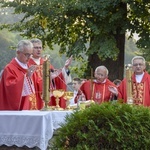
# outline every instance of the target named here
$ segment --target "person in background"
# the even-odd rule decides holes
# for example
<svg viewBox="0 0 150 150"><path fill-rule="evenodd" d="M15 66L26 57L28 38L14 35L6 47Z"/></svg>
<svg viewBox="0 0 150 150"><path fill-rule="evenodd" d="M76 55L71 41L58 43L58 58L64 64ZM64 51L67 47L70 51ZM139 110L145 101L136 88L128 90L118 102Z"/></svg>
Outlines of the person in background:
<svg viewBox="0 0 150 150"><path fill-rule="evenodd" d="M84 78L81 79L81 84L82 84L86 81L88 80Z"/></svg>
<svg viewBox="0 0 150 150"><path fill-rule="evenodd" d="M71 82L71 78L69 68L70 63L71 65L72 59L72 55L65 63L64 67L60 69L55 69L52 64L50 64L50 68L51 74L50 79L51 77L50 87L50 91L51 91L50 95L51 95L49 104L50 106L54 106L56 105L55 98L52 93L53 90L60 89L64 89L62 90L66 91L68 82ZM39 81L43 79L43 64L45 60L44 59L42 56L43 47L42 42L40 39L31 39L31 41L33 45L33 53L28 63L30 65L36 65L37 67L35 74L35 76L38 76L39 80ZM37 99L42 99L42 84L41 82L37 83L39 84L35 83L35 87ZM62 97L61 96L59 103L60 107L64 108L66 107L66 103L64 98ZM41 104L41 108L43 107Z"/></svg>
<svg viewBox="0 0 150 150"><path fill-rule="evenodd" d="M104 66L98 66L95 70L94 74L95 78L94 80L88 80L83 83L80 88L80 91L83 91L81 92L79 92L78 95L83 94L85 98L85 100L94 100L95 102L96 103L101 104L103 102L107 102L111 100L114 95L118 96L119 93L118 92L116 85L108 79L108 69ZM74 101L77 102L77 99Z"/></svg>
<svg viewBox="0 0 150 150"><path fill-rule="evenodd" d="M132 92L133 104L137 105L150 106L150 76L146 71L146 64L145 59L141 56L134 56L131 61L133 73L131 77L132 88ZM126 89L127 84L127 80L128 79L124 78L119 87L120 88L118 88L121 95L121 98L125 101L123 102L127 103L127 87Z"/></svg>
<svg viewBox="0 0 150 150"><path fill-rule="evenodd" d="M77 95L77 94L80 89L81 83L82 85L82 80L79 78L74 78L72 82L72 86L74 90L74 95L72 99L70 101L70 105L75 104L75 101L74 100Z"/></svg>
<svg viewBox="0 0 150 150"><path fill-rule="evenodd" d="M36 66L32 65L29 68L27 64L31 55L33 52L33 44L28 40L22 40L18 43L16 51L16 57L12 59L10 63L6 65L3 71L2 76L0 82L0 110L36 110L37 108L37 101L36 99L34 86L32 76L36 69Z"/></svg>

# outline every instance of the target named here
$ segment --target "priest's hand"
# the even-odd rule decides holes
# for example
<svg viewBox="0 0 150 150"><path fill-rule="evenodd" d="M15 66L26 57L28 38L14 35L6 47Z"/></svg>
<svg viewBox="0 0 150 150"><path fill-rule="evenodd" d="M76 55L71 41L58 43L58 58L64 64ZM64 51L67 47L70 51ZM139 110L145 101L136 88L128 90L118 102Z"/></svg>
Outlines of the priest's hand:
<svg viewBox="0 0 150 150"><path fill-rule="evenodd" d="M53 79L60 75L60 74L62 71L62 69L55 69L54 71L50 73L50 78Z"/></svg>
<svg viewBox="0 0 150 150"><path fill-rule="evenodd" d="M37 65L32 65L28 68L27 73L27 77L31 77L32 75L35 71L37 69Z"/></svg>
<svg viewBox="0 0 150 150"><path fill-rule="evenodd" d="M118 96L118 89L117 88L113 86L109 86L108 88L110 92L114 94L116 96Z"/></svg>
<svg viewBox="0 0 150 150"><path fill-rule="evenodd" d="M64 68L65 66L65 69L68 69L69 66L72 62L73 56L72 56L67 60L66 60L65 64Z"/></svg>

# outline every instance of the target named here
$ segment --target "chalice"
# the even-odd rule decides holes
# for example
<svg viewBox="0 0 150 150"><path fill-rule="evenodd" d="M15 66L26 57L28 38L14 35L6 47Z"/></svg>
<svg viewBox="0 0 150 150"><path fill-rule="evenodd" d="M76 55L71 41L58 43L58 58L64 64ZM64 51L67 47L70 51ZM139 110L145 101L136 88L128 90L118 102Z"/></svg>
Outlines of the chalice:
<svg viewBox="0 0 150 150"><path fill-rule="evenodd" d="M56 104L56 110L62 110L64 109L59 106L60 96L61 98L64 94L65 93L64 90L60 89L58 90L53 90L53 95L56 99L55 98Z"/></svg>
<svg viewBox="0 0 150 150"><path fill-rule="evenodd" d="M70 109L70 99L73 98L74 94L73 92L69 91L68 91L64 93L64 98L66 101L66 109Z"/></svg>

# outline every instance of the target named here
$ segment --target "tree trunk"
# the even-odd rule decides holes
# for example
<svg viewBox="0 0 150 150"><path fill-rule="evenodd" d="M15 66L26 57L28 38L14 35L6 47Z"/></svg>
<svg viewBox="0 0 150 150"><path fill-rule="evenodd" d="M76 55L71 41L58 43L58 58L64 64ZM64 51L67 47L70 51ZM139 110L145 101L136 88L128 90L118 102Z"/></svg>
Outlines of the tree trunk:
<svg viewBox="0 0 150 150"><path fill-rule="evenodd" d="M115 37L117 45L118 49L119 47L119 52L117 60L115 61L109 58L104 61L100 60L95 52L94 54L89 56L88 61L88 67L89 65L87 72L87 77L91 77L91 72L90 68L93 68L91 69L95 70L95 68L101 65L103 65L107 67L109 71L109 73L108 78L112 81L116 79L120 79L121 80L123 79L124 71L124 53L125 49L124 51L125 43L125 34L119 34L115 35Z"/></svg>
<svg viewBox="0 0 150 150"><path fill-rule="evenodd" d="M119 27L118 25L118 28L116 30L116 34L110 33L110 35L113 35L116 40L116 45L119 50L119 52L118 57L116 61L111 60L113 59L108 58L104 61L100 60L95 52L94 54L93 54L89 56L88 61L88 67L89 65L88 69L87 74L91 76L90 73L91 75L90 67L93 68L94 71L96 67L102 65L106 66L108 68L109 72L108 78L112 81L116 79L118 79L122 80L124 76L124 62L125 46L125 32L123 33L122 34L123 30L122 31L121 26ZM125 13L124 14L122 17L125 18L127 17L127 4L123 3L120 3L120 7L123 8Z"/></svg>

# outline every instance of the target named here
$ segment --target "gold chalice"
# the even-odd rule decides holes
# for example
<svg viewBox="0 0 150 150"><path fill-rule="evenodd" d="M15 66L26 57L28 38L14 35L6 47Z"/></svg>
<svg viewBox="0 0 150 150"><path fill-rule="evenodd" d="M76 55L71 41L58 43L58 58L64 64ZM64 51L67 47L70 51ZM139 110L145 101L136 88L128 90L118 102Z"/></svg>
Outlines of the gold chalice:
<svg viewBox="0 0 150 150"><path fill-rule="evenodd" d="M64 95L65 91L61 89L58 90L53 90L53 95L56 99L55 98L56 104L56 110L63 110L63 108L60 108L59 103L60 99L58 99Z"/></svg>
<svg viewBox="0 0 150 150"><path fill-rule="evenodd" d="M66 109L70 109L70 99L73 98L74 94L73 92L69 91L68 91L64 93L64 98L66 101Z"/></svg>

